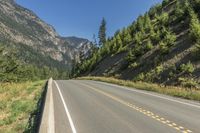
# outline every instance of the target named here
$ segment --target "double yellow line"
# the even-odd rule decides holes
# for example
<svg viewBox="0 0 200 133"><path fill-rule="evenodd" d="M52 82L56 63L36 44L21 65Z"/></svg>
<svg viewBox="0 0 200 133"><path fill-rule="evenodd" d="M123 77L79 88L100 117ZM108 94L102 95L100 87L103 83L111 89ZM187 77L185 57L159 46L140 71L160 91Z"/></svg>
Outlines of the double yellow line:
<svg viewBox="0 0 200 133"><path fill-rule="evenodd" d="M147 116L155 120L160 122L161 123L177 130L183 133L192 133L192 131L186 128L175 123L160 116L155 114L155 113L152 112L144 109L135 105L125 101L113 95L103 91L99 89L85 84L79 83L79 84L95 91L105 96L110 98L115 101L133 109L141 113L142 113Z"/></svg>

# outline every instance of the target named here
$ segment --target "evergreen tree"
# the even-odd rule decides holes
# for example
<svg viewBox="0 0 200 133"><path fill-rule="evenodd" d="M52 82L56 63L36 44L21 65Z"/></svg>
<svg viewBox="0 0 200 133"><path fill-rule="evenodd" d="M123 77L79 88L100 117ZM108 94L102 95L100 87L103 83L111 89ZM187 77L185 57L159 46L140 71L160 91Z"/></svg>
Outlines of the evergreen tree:
<svg viewBox="0 0 200 133"><path fill-rule="evenodd" d="M152 49L153 49L153 45L150 39L147 41L146 48L147 52L148 51Z"/></svg>
<svg viewBox="0 0 200 133"><path fill-rule="evenodd" d="M189 10L190 14L191 21L190 24L190 35L194 42L195 42L198 54L199 57L200 53L199 55L200 51L200 22L198 18L198 15L191 9Z"/></svg>
<svg viewBox="0 0 200 133"><path fill-rule="evenodd" d="M121 38L119 34L116 36L117 47L118 49L117 48L117 53L121 52L122 50L123 52L123 46Z"/></svg>
<svg viewBox="0 0 200 133"><path fill-rule="evenodd" d="M93 39L92 37L93 41L92 44L93 42L93 45L97 46L97 43L96 36L97 35L93 34Z"/></svg>
<svg viewBox="0 0 200 133"><path fill-rule="evenodd" d="M106 40L106 22L105 18L103 18L99 29L99 36L98 34L99 40L99 46L103 46L101 45L105 44Z"/></svg>
<svg viewBox="0 0 200 133"><path fill-rule="evenodd" d="M127 45L132 41L132 39L131 35L128 29L125 29L123 33L123 42L126 46Z"/></svg>
<svg viewBox="0 0 200 133"><path fill-rule="evenodd" d="M167 5L169 2L169 0L163 0L162 5L162 7L168 6Z"/></svg>
<svg viewBox="0 0 200 133"><path fill-rule="evenodd" d="M192 33L190 33L192 37L195 41L200 41L199 37L200 39L200 23L197 15L191 8L190 10L190 15L191 19L190 26L191 31L190 32Z"/></svg>
<svg viewBox="0 0 200 133"><path fill-rule="evenodd" d="M144 33L144 17L143 16L139 16L137 20L136 27L137 27L137 31L141 31L140 32Z"/></svg>
<svg viewBox="0 0 200 133"><path fill-rule="evenodd" d="M118 51L118 47L116 38L114 37L112 42L113 46L112 49L114 54L115 53Z"/></svg>
<svg viewBox="0 0 200 133"><path fill-rule="evenodd" d="M146 13L144 16L144 24L145 32L147 33L151 32L149 31L153 29L153 28L151 24L151 21L149 15Z"/></svg>

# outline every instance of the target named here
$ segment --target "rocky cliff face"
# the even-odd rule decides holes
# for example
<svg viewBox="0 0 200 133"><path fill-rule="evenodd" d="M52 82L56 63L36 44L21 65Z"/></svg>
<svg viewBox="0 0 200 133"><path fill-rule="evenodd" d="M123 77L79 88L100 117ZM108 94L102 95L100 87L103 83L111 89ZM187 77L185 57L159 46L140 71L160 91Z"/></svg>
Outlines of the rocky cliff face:
<svg viewBox="0 0 200 133"><path fill-rule="evenodd" d="M91 45L89 41L85 39L82 39L74 37L64 38L58 35L58 34L52 26L46 23L39 18L36 14L29 10L17 4L12 0L0 0L0 41L3 42L8 42L12 43L16 45L23 44L35 50L41 54L45 56L49 56L53 59L60 62L70 65L72 60L74 59L78 60L79 58L80 52L85 52L89 50Z"/></svg>

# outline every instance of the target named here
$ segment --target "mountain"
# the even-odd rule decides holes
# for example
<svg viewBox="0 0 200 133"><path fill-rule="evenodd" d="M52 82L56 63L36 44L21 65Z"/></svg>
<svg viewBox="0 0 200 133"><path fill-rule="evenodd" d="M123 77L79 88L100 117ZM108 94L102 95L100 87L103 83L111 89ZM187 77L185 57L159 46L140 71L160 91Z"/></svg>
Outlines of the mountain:
<svg viewBox="0 0 200 133"><path fill-rule="evenodd" d="M167 85L180 85L188 87L199 87L200 79L200 7L200 0L165 0L161 3L154 6L147 12L143 15L139 16L137 20L127 27L115 33L115 35L106 42L91 58L77 65L76 69L77 71L76 75L82 76L85 75L116 77L117 78L136 81L142 81Z"/></svg>
<svg viewBox="0 0 200 133"><path fill-rule="evenodd" d="M18 60L25 65L28 64L32 64L39 68L47 67L51 69L51 70L55 69L65 71L69 71L72 66L74 60L80 61L80 53L85 53L89 51L91 44L89 40L75 37L61 37L55 30L52 26L46 23L42 20L33 12L19 5L13 0L0 0L0 44L8 51L14 53Z"/></svg>
<svg viewBox="0 0 200 133"><path fill-rule="evenodd" d="M71 47L69 48L73 49L73 54L72 52L69 56L72 58L70 59L75 59L77 63L78 62L82 59L86 59L90 54L89 54L91 50L92 46L91 42L87 39L75 37L62 37L62 40L66 40L64 41L67 42L67 47Z"/></svg>

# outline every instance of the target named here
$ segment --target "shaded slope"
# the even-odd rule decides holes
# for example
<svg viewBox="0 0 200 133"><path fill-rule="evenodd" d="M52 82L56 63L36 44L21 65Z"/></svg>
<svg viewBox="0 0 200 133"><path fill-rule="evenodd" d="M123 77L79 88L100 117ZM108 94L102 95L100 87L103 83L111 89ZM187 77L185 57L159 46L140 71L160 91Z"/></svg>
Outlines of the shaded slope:
<svg viewBox="0 0 200 133"><path fill-rule="evenodd" d="M137 20L131 25L117 33L103 45L92 58L82 63L83 65L77 68L80 72L80 75L109 76L113 76L124 79L159 83L189 86L198 86L200 72L199 43L198 37L200 28L199 18L200 0L195 0L191 1L185 0L164 0L162 4L159 4L153 7L146 13L142 16L139 16Z"/></svg>

